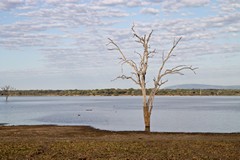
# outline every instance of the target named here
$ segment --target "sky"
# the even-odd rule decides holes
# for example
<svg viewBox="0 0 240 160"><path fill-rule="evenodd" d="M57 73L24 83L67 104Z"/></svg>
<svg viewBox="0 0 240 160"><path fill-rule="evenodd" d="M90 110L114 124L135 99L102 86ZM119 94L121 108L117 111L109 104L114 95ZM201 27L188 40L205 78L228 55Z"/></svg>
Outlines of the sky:
<svg viewBox="0 0 240 160"><path fill-rule="evenodd" d="M112 39L119 45L126 56L138 63L139 58L136 52L142 53L142 46L135 42L131 29L134 23L136 32L140 35L148 34L153 30L150 42L150 47L156 49L157 53L149 62L147 78L147 86L152 88L154 78L162 61L162 55L167 53L176 38L183 37L174 52L176 56L169 60L165 69L183 64L198 67L195 74L189 71L185 71L183 76L177 75L171 75L164 80L168 80L164 87L173 85L184 84L240 85L240 0L130 0L7 0L0 0L0 86L10 85L17 89L93 89L116 88L139 88L131 80L120 80L111 81L121 74L131 75L132 70L128 67L119 65L120 54L116 51L109 50L108 38Z"/></svg>

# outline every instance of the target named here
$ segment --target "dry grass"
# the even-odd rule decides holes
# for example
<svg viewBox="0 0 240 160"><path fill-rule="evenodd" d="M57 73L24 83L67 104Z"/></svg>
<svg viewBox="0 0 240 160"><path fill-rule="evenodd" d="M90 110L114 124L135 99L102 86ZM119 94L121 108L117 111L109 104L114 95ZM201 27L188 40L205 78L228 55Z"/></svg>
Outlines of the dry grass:
<svg viewBox="0 0 240 160"><path fill-rule="evenodd" d="M114 132L97 130L90 127L78 126L9 126L11 127L1 126L0 129L0 159L59 159L81 159L79 160L90 159L240 159L240 134L212 134L168 133L156 133L134 132Z"/></svg>

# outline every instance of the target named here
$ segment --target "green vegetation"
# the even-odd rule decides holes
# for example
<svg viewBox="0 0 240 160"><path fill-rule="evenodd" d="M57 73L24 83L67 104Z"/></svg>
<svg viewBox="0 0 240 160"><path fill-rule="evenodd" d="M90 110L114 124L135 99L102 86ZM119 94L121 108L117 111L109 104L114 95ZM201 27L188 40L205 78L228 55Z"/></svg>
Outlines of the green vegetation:
<svg viewBox="0 0 240 160"><path fill-rule="evenodd" d="M76 90L78 89L72 90L14 90L10 91L9 95L12 96L141 96L141 90L139 89L135 89L131 88L127 89L116 89L112 88L110 89L104 89L84 90ZM196 89L162 89L155 95L170 96L200 96L198 95L205 96L240 96L240 90L220 89L200 89L202 90ZM147 89L147 94L150 94L151 89ZM0 95L4 95L3 91L0 91Z"/></svg>

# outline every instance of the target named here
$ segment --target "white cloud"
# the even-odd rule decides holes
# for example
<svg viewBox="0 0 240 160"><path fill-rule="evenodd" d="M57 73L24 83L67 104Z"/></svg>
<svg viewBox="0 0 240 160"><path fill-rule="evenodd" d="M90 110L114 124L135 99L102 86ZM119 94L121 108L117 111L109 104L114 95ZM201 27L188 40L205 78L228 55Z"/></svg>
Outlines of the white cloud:
<svg viewBox="0 0 240 160"><path fill-rule="evenodd" d="M126 3L126 0L100 0L99 3L100 1L100 5L122 5Z"/></svg>
<svg viewBox="0 0 240 160"><path fill-rule="evenodd" d="M131 7L144 6L149 4L150 3L139 0L132 0L127 2L127 6Z"/></svg>
<svg viewBox="0 0 240 160"><path fill-rule="evenodd" d="M182 3L183 6L189 6L194 7L203 6L210 3L210 0L180 0L179 4L180 3Z"/></svg>
<svg viewBox="0 0 240 160"><path fill-rule="evenodd" d="M159 10L154 8L143 8L140 12L143 14L154 14L154 15L159 13Z"/></svg>
<svg viewBox="0 0 240 160"><path fill-rule="evenodd" d="M202 7L210 3L210 0L173 0L169 1L159 0L156 0L152 1L148 1L151 2L154 4L160 4L163 10L163 11L168 12L174 12L180 9L180 8L195 7Z"/></svg>
<svg viewBox="0 0 240 160"><path fill-rule="evenodd" d="M64 3L75 3L80 1L78 0L45 0L46 3L58 4L61 3L59 4Z"/></svg>
<svg viewBox="0 0 240 160"><path fill-rule="evenodd" d="M0 3L0 10L7 10L12 9L20 5L23 5L24 4L24 0L1 0Z"/></svg>
<svg viewBox="0 0 240 160"><path fill-rule="evenodd" d="M225 13L228 13L238 11L236 10L240 9L240 1L238 0L220 0L219 7L218 5L216 9L220 10L219 9Z"/></svg>
<svg viewBox="0 0 240 160"><path fill-rule="evenodd" d="M149 2L142 0L130 0L132 1L126 0L99 0L96 4L100 5L101 6L116 6L120 5L122 6L133 7L144 6L150 4Z"/></svg>

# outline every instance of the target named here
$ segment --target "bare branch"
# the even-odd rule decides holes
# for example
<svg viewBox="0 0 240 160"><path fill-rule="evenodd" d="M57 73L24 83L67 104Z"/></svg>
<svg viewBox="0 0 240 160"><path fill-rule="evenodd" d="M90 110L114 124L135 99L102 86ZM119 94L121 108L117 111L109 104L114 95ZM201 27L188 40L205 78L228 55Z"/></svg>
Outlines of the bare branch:
<svg viewBox="0 0 240 160"><path fill-rule="evenodd" d="M149 55L148 56L149 58L153 58L156 53L157 53L156 50L157 49L153 49L155 50L149 51Z"/></svg>
<svg viewBox="0 0 240 160"><path fill-rule="evenodd" d="M147 41L148 44L149 42L149 41L153 32L153 29L148 36Z"/></svg>
<svg viewBox="0 0 240 160"><path fill-rule="evenodd" d="M163 81L161 80L159 84L159 80L158 82L155 78L153 79L154 83L156 89L157 87L157 89L161 87L161 86L167 82L169 81L167 80Z"/></svg>
<svg viewBox="0 0 240 160"><path fill-rule="evenodd" d="M128 60L120 48L112 39L108 38L109 40L109 41L108 45L112 44L115 48L111 48L110 50L116 50L120 52L118 53L120 53L122 57L121 58L122 64L125 64L126 63L130 66L136 71L134 72L138 72L138 69L136 63L132 60Z"/></svg>
<svg viewBox="0 0 240 160"><path fill-rule="evenodd" d="M16 89L10 86L11 85L7 85L3 87L1 87L2 92L3 91L7 91L14 90Z"/></svg>
<svg viewBox="0 0 240 160"><path fill-rule="evenodd" d="M164 80L166 81L161 81L160 85L159 83L159 88L164 84L168 82L168 80Z"/></svg>
<svg viewBox="0 0 240 160"><path fill-rule="evenodd" d="M178 43L179 43L182 38L181 36L175 43L175 39L172 47L173 48L171 48L166 57L164 57L164 52L163 55L162 60L162 64L159 69L158 76L159 78L161 76L163 68L164 68L166 63L172 55L173 51L176 47ZM160 79L159 80L160 82Z"/></svg>
<svg viewBox="0 0 240 160"><path fill-rule="evenodd" d="M162 77L169 74L176 74L185 75L180 71L186 70L190 70L194 72L195 74L195 70L198 68L193 68L192 66L180 65L171 69L167 69L163 75L162 76Z"/></svg>
<svg viewBox="0 0 240 160"><path fill-rule="evenodd" d="M138 54L140 59L142 59L142 56L139 52L135 51L133 52L137 54Z"/></svg>
<svg viewBox="0 0 240 160"><path fill-rule="evenodd" d="M134 22L131 29L134 34L135 32L134 28L135 26Z"/></svg>
<svg viewBox="0 0 240 160"><path fill-rule="evenodd" d="M122 80L126 79L130 79L131 80L138 85L141 84L131 76L122 75L120 76L119 76L112 80L113 81L117 80L118 79L124 79Z"/></svg>
<svg viewBox="0 0 240 160"><path fill-rule="evenodd" d="M143 36L145 37L140 37L136 32L134 29L135 26L134 23L132 27L133 37L136 37L138 39L135 41L144 45L146 35Z"/></svg>

